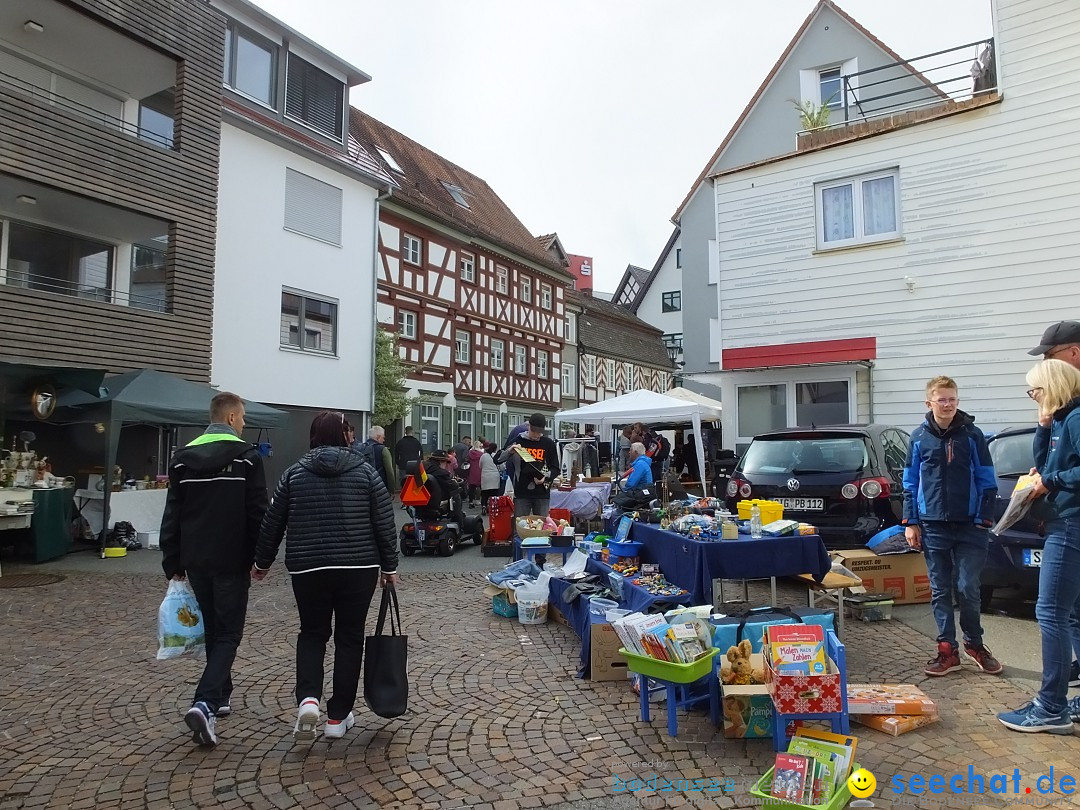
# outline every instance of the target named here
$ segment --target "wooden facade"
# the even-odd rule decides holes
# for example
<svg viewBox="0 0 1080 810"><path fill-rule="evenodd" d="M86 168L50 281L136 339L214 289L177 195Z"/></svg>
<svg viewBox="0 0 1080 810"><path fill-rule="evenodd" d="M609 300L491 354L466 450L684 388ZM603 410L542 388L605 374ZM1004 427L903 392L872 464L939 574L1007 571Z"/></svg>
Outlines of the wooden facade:
<svg viewBox="0 0 1080 810"><path fill-rule="evenodd" d="M168 312L159 312L39 290L0 284L0 340L6 360L99 368L117 372L149 366L202 382L209 381L220 129L224 18L199 0L123 0L79 0L61 7L78 9L86 27L103 26L176 61L173 148L154 144L7 83L0 81L0 174L70 195L168 222L166 269ZM75 37L75 31L51 32ZM113 276L128 269L112 267Z"/></svg>

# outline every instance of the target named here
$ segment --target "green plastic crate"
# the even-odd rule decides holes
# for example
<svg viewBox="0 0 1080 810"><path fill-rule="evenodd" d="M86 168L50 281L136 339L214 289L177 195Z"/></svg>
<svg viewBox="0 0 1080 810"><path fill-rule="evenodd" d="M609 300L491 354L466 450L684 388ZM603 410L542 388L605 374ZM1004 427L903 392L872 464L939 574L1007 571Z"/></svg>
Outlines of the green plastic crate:
<svg viewBox="0 0 1080 810"><path fill-rule="evenodd" d="M662 680L677 683L691 683L705 677L712 669L714 656L720 651L716 648L712 648L703 656L692 663L686 664L667 662L630 652L624 648L620 648L619 653L627 659L629 671Z"/></svg>
<svg viewBox="0 0 1080 810"><path fill-rule="evenodd" d="M767 772L749 792L760 801L757 806L768 808L816 808L816 810L841 810L851 801L852 797L846 778L830 801L822 805L806 805L785 800L772 796L768 789L771 787L774 768L770 768ZM862 767L857 763L853 763L851 771L852 773Z"/></svg>

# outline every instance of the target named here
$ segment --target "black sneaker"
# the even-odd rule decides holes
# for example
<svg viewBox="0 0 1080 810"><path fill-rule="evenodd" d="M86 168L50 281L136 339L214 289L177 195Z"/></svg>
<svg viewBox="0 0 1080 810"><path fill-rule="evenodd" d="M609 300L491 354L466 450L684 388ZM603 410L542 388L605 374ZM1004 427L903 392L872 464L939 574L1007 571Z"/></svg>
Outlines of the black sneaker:
<svg viewBox="0 0 1080 810"><path fill-rule="evenodd" d="M1080 687L1080 662L1075 660L1071 663L1069 679L1069 687Z"/></svg>
<svg viewBox="0 0 1080 810"><path fill-rule="evenodd" d="M192 732L192 741L201 746L213 746L217 744L217 740L215 732L215 717L204 702L200 701L194 704L187 712L184 717L185 723Z"/></svg>

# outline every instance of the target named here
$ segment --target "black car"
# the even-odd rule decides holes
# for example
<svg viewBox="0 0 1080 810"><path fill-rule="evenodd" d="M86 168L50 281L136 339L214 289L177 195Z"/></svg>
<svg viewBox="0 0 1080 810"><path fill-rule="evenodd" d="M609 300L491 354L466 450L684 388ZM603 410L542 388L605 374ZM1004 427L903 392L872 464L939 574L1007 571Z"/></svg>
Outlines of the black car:
<svg viewBox="0 0 1080 810"><path fill-rule="evenodd" d="M991 533L988 556L982 574L982 603L988 607L995 588L1016 587L1029 591L1037 591L1044 537L1045 523L1029 513L999 536ZM990 439L989 448L997 476L998 494L995 506L995 520L1001 517L1010 499L1018 477L1029 472L1034 464L1033 451L1034 425L1003 430Z"/></svg>
<svg viewBox="0 0 1080 810"><path fill-rule="evenodd" d="M779 501L784 505L784 518L814 524L828 549L849 549L864 546L867 540L882 529L899 524L903 514L902 476L909 444L909 433L894 426L878 424L852 424L823 427L793 428L766 433L755 437L735 469L727 487L727 507L734 512L738 501L748 499L765 499Z"/></svg>

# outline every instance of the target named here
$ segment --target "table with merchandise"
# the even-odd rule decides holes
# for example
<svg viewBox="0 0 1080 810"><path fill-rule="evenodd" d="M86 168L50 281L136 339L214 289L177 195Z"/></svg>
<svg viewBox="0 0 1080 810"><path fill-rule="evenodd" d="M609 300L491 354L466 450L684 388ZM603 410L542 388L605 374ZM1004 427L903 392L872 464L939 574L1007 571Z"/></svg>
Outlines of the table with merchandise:
<svg viewBox="0 0 1080 810"><path fill-rule="evenodd" d="M632 541L642 543L642 561L660 564L660 569L671 582L690 591L694 604L711 604L713 600L713 579L765 579L809 573L819 582L831 568L831 562L820 536L810 535L754 538L740 533L738 540L700 540L650 524L635 522L631 525L629 537Z"/></svg>
<svg viewBox="0 0 1080 810"><path fill-rule="evenodd" d="M571 580L551 578L549 585L549 602L558 608L574 631L581 639L581 648L579 677L584 677L587 673L591 654L590 643L591 634L590 629L589 598L581 596L569 603L563 601L562 597L567 588L574 584ZM618 600L620 608L647 613L663 612L675 606L692 604L691 594L685 591L677 594L650 593L647 587L633 584L631 576L621 583L622 597ZM613 568L598 560L590 558L586 563L585 573L598 575L607 580Z"/></svg>

